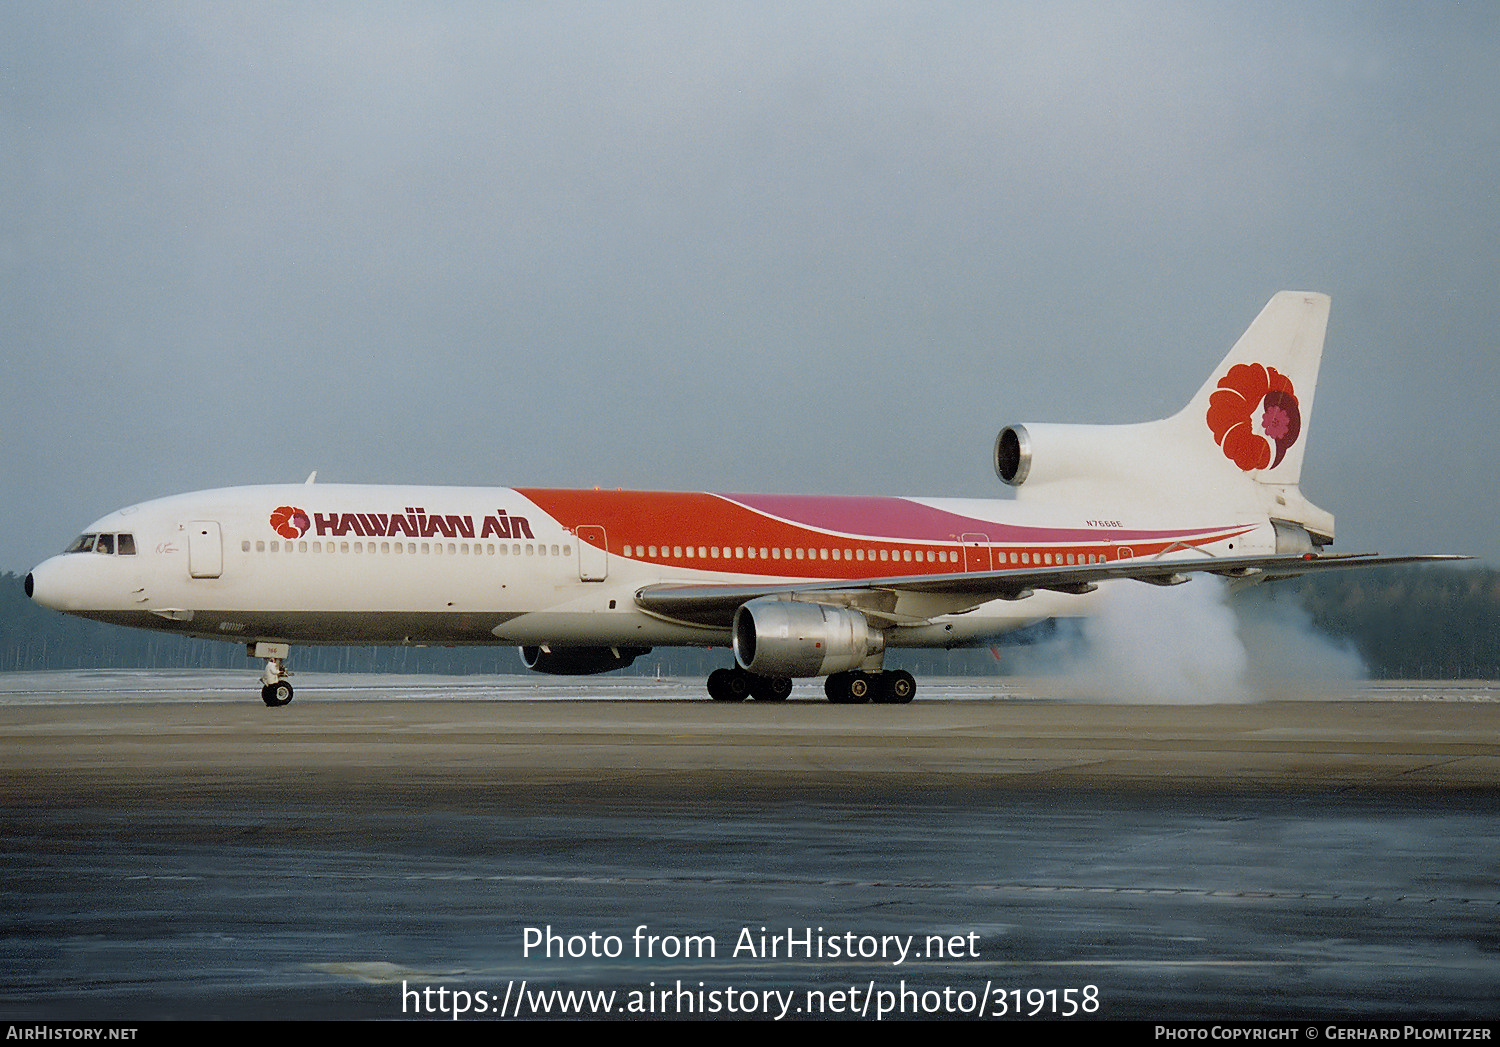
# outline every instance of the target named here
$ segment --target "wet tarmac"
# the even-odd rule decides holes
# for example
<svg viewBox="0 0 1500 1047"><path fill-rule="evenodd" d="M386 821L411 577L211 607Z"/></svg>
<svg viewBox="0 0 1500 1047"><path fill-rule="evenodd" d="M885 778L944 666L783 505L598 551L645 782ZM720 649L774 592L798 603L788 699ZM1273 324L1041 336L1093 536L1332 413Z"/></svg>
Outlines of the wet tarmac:
<svg viewBox="0 0 1500 1047"><path fill-rule="evenodd" d="M1049 700L1045 683L924 681L924 699L908 707L832 707L801 687L786 705L721 705L698 700L698 681L300 679L297 701L272 711L247 694L244 674L41 674L0 679L0 833L4 833L0 1011L8 1020L245 1017L403 1018L466 1008L468 1021L571 1009L599 1015L746 1017L1040 1015L1113 1018L1496 1018L1500 947L1500 706L1492 684L1390 684L1305 700L1229 706L1111 706Z"/></svg>

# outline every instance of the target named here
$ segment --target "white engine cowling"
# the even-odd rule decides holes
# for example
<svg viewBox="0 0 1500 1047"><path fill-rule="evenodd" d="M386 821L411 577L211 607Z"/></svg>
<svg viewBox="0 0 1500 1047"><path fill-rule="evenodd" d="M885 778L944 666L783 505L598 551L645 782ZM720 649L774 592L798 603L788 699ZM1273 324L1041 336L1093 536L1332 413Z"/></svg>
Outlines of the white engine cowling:
<svg viewBox="0 0 1500 1047"><path fill-rule="evenodd" d="M1157 483L1165 476L1163 457L1170 450L1172 469L1194 479L1196 464L1189 466L1187 449L1166 443L1156 429L1165 423L1109 425L1029 423L1008 425L997 434L993 455L995 472L1003 482L1014 487L1046 485L1066 481ZM1217 454L1211 438L1203 442L1207 448Z"/></svg>
<svg viewBox="0 0 1500 1047"><path fill-rule="evenodd" d="M884 651L884 633L870 625L865 615L856 610L821 604L758 598L743 605L736 612L733 625L733 648L737 664L746 671L771 677L814 677L860 668L869 657Z"/></svg>

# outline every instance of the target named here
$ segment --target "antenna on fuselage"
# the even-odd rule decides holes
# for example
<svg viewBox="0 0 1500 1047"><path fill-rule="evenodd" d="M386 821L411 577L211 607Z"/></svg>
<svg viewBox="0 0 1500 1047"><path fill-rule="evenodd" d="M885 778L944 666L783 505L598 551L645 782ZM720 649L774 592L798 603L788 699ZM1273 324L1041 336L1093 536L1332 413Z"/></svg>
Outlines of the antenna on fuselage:
<svg viewBox="0 0 1500 1047"><path fill-rule="evenodd" d="M309 475L305 481L305 485L312 485L315 481L318 472L314 469Z"/></svg>

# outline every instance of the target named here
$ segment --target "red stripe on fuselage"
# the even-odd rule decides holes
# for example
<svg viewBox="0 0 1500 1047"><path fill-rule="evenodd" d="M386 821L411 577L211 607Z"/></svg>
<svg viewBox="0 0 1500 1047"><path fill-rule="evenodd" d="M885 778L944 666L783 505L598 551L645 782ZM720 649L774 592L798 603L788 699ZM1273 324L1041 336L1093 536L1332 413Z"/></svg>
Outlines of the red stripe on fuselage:
<svg viewBox="0 0 1500 1047"><path fill-rule="evenodd" d="M515 489L568 530L591 524L605 528L610 553L641 561L714 572L808 579L878 577L1093 562L1088 557L1113 560L1123 545L1136 558L1154 556L1174 547L1207 545L1250 531L1248 526L1179 532L1099 531L1018 527L956 515L900 498L836 498L809 496L726 496L707 493L592 490ZM990 539L982 549L971 549L966 562L961 534L982 534ZM792 512L811 519L788 518Z"/></svg>

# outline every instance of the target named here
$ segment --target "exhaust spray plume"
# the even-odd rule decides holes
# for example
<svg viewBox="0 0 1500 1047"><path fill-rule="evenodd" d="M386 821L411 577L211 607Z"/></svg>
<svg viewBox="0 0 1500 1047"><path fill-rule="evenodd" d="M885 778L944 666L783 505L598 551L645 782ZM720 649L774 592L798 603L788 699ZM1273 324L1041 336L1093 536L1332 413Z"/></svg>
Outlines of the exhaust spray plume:
<svg viewBox="0 0 1500 1047"><path fill-rule="evenodd" d="M1227 582L1199 577L1183 585L1166 588L1135 584L1114 584L1101 588L1095 614L1056 638L1032 647L1007 651L1005 660L1020 672L1050 677L1059 693L1079 700L1143 704L1209 704L1245 702L1292 695L1294 683L1350 681L1365 676L1359 656L1318 634L1293 594L1252 590L1232 596Z"/></svg>

